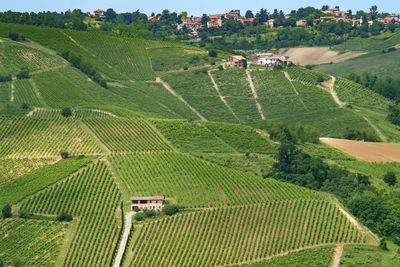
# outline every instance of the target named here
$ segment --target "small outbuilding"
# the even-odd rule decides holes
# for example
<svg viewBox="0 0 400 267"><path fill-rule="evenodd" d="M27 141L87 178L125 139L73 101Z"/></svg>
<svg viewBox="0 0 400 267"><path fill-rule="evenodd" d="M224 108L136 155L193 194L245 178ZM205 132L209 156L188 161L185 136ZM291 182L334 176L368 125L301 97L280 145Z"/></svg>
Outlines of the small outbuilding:
<svg viewBox="0 0 400 267"><path fill-rule="evenodd" d="M149 197L131 197L131 210L133 210L136 208L142 209L157 210L161 210L165 205L165 197L163 196L151 196Z"/></svg>

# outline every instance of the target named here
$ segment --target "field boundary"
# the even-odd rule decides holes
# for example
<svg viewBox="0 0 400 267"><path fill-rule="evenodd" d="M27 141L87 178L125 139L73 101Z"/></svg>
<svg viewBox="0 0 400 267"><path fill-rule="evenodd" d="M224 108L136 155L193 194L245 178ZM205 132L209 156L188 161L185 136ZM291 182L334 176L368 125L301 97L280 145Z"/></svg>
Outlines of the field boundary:
<svg viewBox="0 0 400 267"><path fill-rule="evenodd" d="M362 114L363 119L375 130L378 135L382 140L382 141L386 142L388 141L387 137L383 134L377 126L372 123L370 119L363 115Z"/></svg>
<svg viewBox="0 0 400 267"><path fill-rule="evenodd" d="M159 77L156 78L156 83L158 83L162 84L165 89L170 93L177 98L196 114L202 121L207 121L207 119L203 116L192 106L180 95L176 92L164 81Z"/></svg>
<svg viewBox="0 0 400 267"><path fill-rule="evenodd" d="M257 91L255 87L252 79L251 74L249 69L246 69L247 80L250 86L253 96L253 100L254 100L257 107L257 109L260 115L262 120L266 120L265 119L264 113L262 107L259 103L258 100L258 96Z"/></svg>
<svg viewBox="0 0 400 267"><path fill-rule="evenodd" d="M78 122L87 133L92 136L97 144L100 145L100 146L107 155L111 154L111 151L98 137L83 121L79 120Z"/></svg>
<svg viewBox="0 0 400 267"><path fill-rule="evenodd" d="M308 109L296 88L294 85L290 76L288 73L289 72L284 71L284 74L286 78L290 83L291 84L293 89L295 92L295 93L299 99L306 110L308 110Z"/></svg>
<svg viewBox="0 0 400 267"><path fill-rule="evenodd" d="M220 99L224 104L231 112L233 116L237 119L240 124L241 122L241 121L234 112L233 110L227 102L224 96L221 95L219 88L212 75L211 70L208 70L208 74L214 86L214 87L218 94Z"/></svg>

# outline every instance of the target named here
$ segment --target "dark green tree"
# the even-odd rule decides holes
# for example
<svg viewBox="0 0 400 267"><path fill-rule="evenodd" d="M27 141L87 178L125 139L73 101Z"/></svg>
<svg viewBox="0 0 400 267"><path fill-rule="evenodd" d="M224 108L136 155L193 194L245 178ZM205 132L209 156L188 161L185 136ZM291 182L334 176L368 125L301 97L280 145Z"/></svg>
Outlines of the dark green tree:
<svg viewBox="0 0 400 267"><path fill-rule="evenodd" d="M66 107L62 109L61 114L61 115L65 117L69 117L72 116L72 112L71 108L67 107Z"/></svg>
<svg viewBox="0 0 400 267"><path fill-rule="evenodd" d="M171 216L175 214L179 211L179 209L176 205L172 204L168 204L163 207L162 212L169 216Z"/></svg>
<svg viewBox="0 0 400 267"><path fill-rule="evenodd" d="M245 17L248 18L254 18L254 16L251 10L247 10L245 14Z"/></svg>
<svg viewBox="0 0 400 267"><path fill-rule="evenodd" d="M386 173L383 180L384 180L384 182L390 186L394 186L397 182L397 178L395 173L392 171L390 171Z"/></svg>
<svg viewBox="0 0 400 267"><path fill-rule="evenodd" d="M117 16L117 13L111 8L110 8L106 10L104 14L105 16L105 20L109 22L111 22L115 20Z"/></svg>
<svg viewBox="0 0 400 267"><path fill-rule="evenodd" d="M8 218L12 217L12 212L11 205L7 204L2 208L2 214L3 218Z"/></svg>

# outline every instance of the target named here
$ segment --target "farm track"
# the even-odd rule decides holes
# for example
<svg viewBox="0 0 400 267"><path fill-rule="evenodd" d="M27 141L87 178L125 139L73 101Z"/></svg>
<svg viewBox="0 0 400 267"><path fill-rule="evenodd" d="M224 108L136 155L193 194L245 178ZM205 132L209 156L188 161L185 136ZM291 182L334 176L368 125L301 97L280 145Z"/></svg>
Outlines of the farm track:
<svg viewBox="0 0 400 267"><path fill-rule="evenodd" d="M331 266L332 267L339 267L340 263L340 260L342 255L343 249L343 245L337 245L335 249L335 250L332 263Z"/></svg>
<svg viewBox="0 0 400 267"><path fill-rule="evenodd" d="M336 77L332 76L331 75L331 79L324 85L326 86L322 86L322 88L328 91L331 95L333 99L338 105L339 107L343 107L346 103L342 102L339 98L334 88L336 81Z"/></svg>
<svg viewBox="0 0 400 267"><path fill-rule="evenodd" d="M124 231L118 251L115 262L113 266L115 267L119 267L121 264L124 253L126 249L127 244L130 232L131 232L132 224L132 217L134 216L135 212L131 211L133 212L130 212L126 213L125 218L125 226Z"/></svg>
<svg viewBox="0 0 400 267"><path fill-rule="evenodd" d="M165 89L182 102L190 109L203 121L207 121L207 119L203 116L193 107L180 95L176 92L165 82L159 77L156 78L156 83L158 83L162 84Z"/></svg>
<svg viewBox="0 0 400 267"><path fill-rule="evenodd" d="M256 104L257 108L262 120L265 120L265 117L261 106L258 101L258 96L257 91L252 80L251 74L249 69L246 69L246 73L248 82L250 86L253 96L253 98Z"/></svg>
<svg viewBox="0 0 400 267"><path fill-rule="evenodd" d="M11 83L11 93L10 102L14 102L15 96L14 98L15 94L15 89L14 80L12 80Z"/></svg>
<svg viewBox="0 0 400 267"><path fill-rule="evenodd" d="M111 152L107 146L102 142L86 124L81 121L79 121L79 122L84 130L89 134L95 139L96 143L98 143L106 153L107 155L111 154Z"/></svg>
<svg viewBox="0 0 400 267"><path fill-rule="evenodd" d="M285 71L284 74L285 76L292 86L292 87L296 94L299 99L306 110L308 110L308 109L304 102L293 83L291 78L289 74Z"/></svg>
<svg viewBox="0 0 400 267"><path fill-rule="evenodd" d="M230 111L234 117L238 120L239 123L241 123L241 121L238 117L234 112L230 106L227 102L224 96L221 95L219 88L212 75L211 70L208 70L208 74L221 100L224 104Z"/></svg>
<svg viewBox="0 0 400 267"><path fill-rule="evenodd" d="M370 121L370 119L363 115L364 116L362 116L365 121L374 129L382 141L386 142L388 141L386 136L381 132L379 128Z"/></svg>

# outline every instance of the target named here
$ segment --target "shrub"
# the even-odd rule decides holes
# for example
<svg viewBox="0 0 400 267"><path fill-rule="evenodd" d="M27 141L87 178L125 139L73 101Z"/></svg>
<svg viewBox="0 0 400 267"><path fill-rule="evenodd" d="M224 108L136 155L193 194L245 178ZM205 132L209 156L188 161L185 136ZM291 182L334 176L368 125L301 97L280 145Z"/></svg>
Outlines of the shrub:
<svg viewBox="0 0 400 267"><path fill-rule="evenodd" d="M365 128L361 129L347 128L345 133L344 138L350 140L357 140L372 141L372 142L376 141L380 141L376 133L371 129L367 129Z"/></svg>
<svg viewBox="0 0 400 267"><path fill-rule="evenodd" d="M137 207L136 207L132 210L135 212L140 212L140 209Z"/></svg>
<svg viewBox="0 0 400 267"><path fill-rule="evenodd" d="M152 218L156 216L156 211L154 210L146 210L148 209L144 210L143 214L145 218Z"/></svg>
<svg viewBox="0 0 400 267"><path fill-rule="evenodd" d="M19 210L19 217L24 219L28 219L32 217L33 215L33 214L25 210Z"/></svg>
<svg viewBox="0 0 400 267"><path fill-rule="evenodd" d="M134 215L134 219L137 221L143 221L144 220L144 216L143 213L137 213Z"/></svg>
<svg viewBox="0 0 400 267"><path fill-rule="evenodd" d="M217 68L221 71L225 70L224 69L222 65L221 65Z"/></svg>
<svg viewBox="0 0 400 267"><path fill-rule="evenodd" d="M72 221L72 215L68 214L64 212L63 212L59 214L56 219L58 221L64 221L68 222Z"/></svg>
<svg viewBox="0 0 400 267"><path fill-rule="evenodd" d="M386 239L384 238L383 237L380 241L379 246L382 250L388 250L387 245Z"/></svg>
<svg viewBox="0 0 400 267"><path fill-rule="evenodd" d="M5 265L2 259L0 257L0 267L4 267Z"/></svg>
<svg viewBox="0 0 400 267"><path fill-rule="evenodd" d="M186 64L183 68L184 70L188 70L188 66Z"/></svg>
<svg viewBox="0 0 400 267"><path fill-rule="evenodd" d="M19 39L19 34L15 32L9 32L9 38L14 41L18 41Z"/></svg>
<svg viewBox="0 0 400 267"><path fill-rule="evenodd" d="M175 214L179 211L179 207L178 209L177 205L172 204L168 204L164 206L162 210L166 215L171 216Z"/></svg>
<svg viewBox="0 0 400 267"><path fill-rule="evenodd" d="M312 70L312 66L311 65L307 65L304 67L310 70Z"/></svg>
<svg viewBox="0 0 400 267"><path fill-rule="evenodd" d="M391 171L390 171L386 173L383 180L384 180L384 182L390 186L394 186L397 182L397 179L395 173Z"/></svg>
<svg viewBox="0 0 400 267"><path fill-rule="evenodd" d="M63 108L61 112L61 115L65 117L68 117L72 116L72 112L71 108L67 107L65 108Z"/></svg>
<svg viewBox="0 0 400 267"><path fill-rule="evenodd" d="M214 66L216 63L214 60L213 61L212 60L210 64Z"/></svg>
<svg viewBox="0 0 400 267"><path fill-rule="evenodd" d="M29 79L30 77L28 68L25 67L21 69L19 73L18 73L16 77L18 78L16 79Z"/></svg>
<svg viewBox="0 0 400 267"><path fill-rule="evenodd" d="M63 160L64 159L68 159L69 157L69 153L66 151L61 151L60 154Z"/></svg>
<svg viewBox="0 0 400 267"><path fill-rule="evenodd" d="M12 217L12 212L11 205L7 204L2 208L2 214L3 218L8 218Z"/></svg>
<svg viewBox="0 0 400 267"><path fill-rule="evenodd" d="M12 79L12 78L11 74L0 74L0 82L2 82L11 81Z"/></svg>
<svg viewBox="0 0 400 267"><path fill-rule="evenodd" d="M21 104L21 108L24 109L28 109L29 107L26 103L22 103L24 104Z"/></svg>
<svg viewBox="0 0 400 267"><path fill-rule="evenodd" d="M324 82L325 80L323 76L321 75L320 74L317 78L317 82L320 83Z"/></svg>
<svg viewBox="0 0 400 267"><path fill-rule="evenodd" d="M209 57L217 57L218 56L218 52L215 50L210 50L208 53Z"/></svg>

